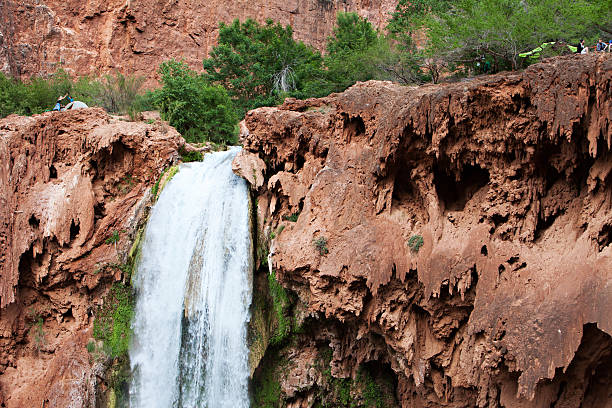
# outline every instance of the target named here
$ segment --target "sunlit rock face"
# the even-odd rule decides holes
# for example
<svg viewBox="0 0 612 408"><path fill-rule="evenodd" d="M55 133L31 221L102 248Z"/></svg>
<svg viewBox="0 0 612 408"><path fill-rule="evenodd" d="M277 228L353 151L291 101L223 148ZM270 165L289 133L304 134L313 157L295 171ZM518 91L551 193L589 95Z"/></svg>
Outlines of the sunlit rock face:
<svg viewBox="0 0 612 408"><path fill-rule="evenodd" d="M150 79L149 84L156 83L152 78L160 63L171 58L183 59L194 68L201 68L202 59L206 57L216 42L219 22L230 22L237 18L243 20L253 18L263 23L268 19L293 27L296 38L322 50L334 24L337 11L355 11L378 27L383 28L398 1L392 0L351 0L340 2L327 0L253 1L183 0L179 1L119 0L102 1L8 0L0 3L0 71L27 77L38 74L53 73L59 66L76 75L96 74L118 70L125 73L140 75Z"/></svg>
<svg viewBox="0 0 612 408"><path fill-rule="evenodd" d="M163 169L178 158L177 148L186 142L175 130L160 121L150 124L113 119L98 107L76 111L50 112L30 117L10 116L0 121L0 403L7 407L45 406L78 407L89 406L95 402L98 378L92 368L93 360L85 347L90 339L94 312L113 282L126 279L118 265L125 262L125 256L150 204L150 190ZM119 241L111 245L106 240L116 231Z"/></svg>
<svg viewBox="0 0 612 408"><path fill-rule="evenodd" d="M248 112L242 127L243 152L234 161L235 171L250 181L257 200L259 237L271 237L270 264L281 284L296 294L310 327L280 353L289 362L280 378L284 398L290 406L308 406L321 395L322 379L313 373L297 381L315 350L331 346L330 374L337 377L354 376L361 365L376 364L393 374L398 406L498 407L605 406L610 403L612 348L612 154L612 57L592 55L561 57L531 67L522 72L482 77L451 84L405 87L385 82L360 83L340 94L304 101L288 100L279 108L263 108ZM299 212L295 223L288 217Z"/></svg>

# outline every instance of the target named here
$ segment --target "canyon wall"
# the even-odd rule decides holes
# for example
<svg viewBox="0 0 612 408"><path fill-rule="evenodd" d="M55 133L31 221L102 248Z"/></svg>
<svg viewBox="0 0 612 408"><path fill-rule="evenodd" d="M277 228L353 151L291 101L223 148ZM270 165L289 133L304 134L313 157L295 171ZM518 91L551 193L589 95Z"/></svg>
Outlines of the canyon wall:
<svg viewBox="0 0 612 408"><path fill-rule="evenodd" d="M396 0L332 0L250 1L158 0L153 1L143 0L78 1L74 0L7 0L0 3L0 71L20 77L51 73L60 67L76 75L99 74L116 70L149 78L154 76L159 63L170 58L183 59L196 69L201 68L201 63L215 44L218 33L218 22L230 22L234 19L254 18L261 22L270 19L293 27L296 38L321 49L332 30L337 11L356 11L378 27L385 27L389 14L395 9Z"/></svg>
<svg viewBox="0 0 612 408"><path fill-rule="evenodd" d="M178 158L177 148L186 143L173 128L160 121L150 124L123 121L109 117L102 109L93 108L77 111L51 112L31 117L10 116L0 121L0 401L1 407L93 407L97 394L109 385L99 358L87 346L91 339L95 311L114 282L130 280L126 267L131 244L151 202L151 188L164 168Z"/></svg>
<svg viewBox="0 0 612 408"><path fill-rule="evenodd" d="M306 101L288 100L280 107L251 110L242 124L243 151L234 162L236 172L249 180L257 205L260 274L255 287L263 288L269 273L271 296L279 307L277 320L289 319L271 330L265 323L251 328L256 342L279 330L285 333L264 345L253 362L254 381L277 393L287 407L343 406L346 397L368 407L366 390L387 389L385 407L612 407L612 152L612 57L599 55L553 58L521 72L480 77L451 84L404 87L385 82L359 83L343 93ZM376 384L370 386L358 379L364 369ZM273 277L285 288L287 296L280 298ZM260 314L255 301L254 320Z"/></svg>

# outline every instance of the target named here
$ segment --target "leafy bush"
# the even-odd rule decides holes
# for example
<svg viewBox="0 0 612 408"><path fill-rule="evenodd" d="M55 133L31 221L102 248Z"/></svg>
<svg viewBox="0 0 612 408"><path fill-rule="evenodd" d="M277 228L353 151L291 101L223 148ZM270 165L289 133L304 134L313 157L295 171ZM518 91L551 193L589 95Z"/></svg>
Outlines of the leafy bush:
<svg viewBox="0 0 612 408"><path fill-rule="evenodd" d="M612 20L612 11L609 0L406 0L400 0L387 29L405 44L410 44L415 33L426 33L427 40L423 52L421 66L425 67L427 62L435 70L447 66L482 72L482 66L491 64L493 71L520 68L523 62L518 57L520 53L530 51L544 42L564 40L576 43L582 36L594 39L603 25Z"/></svg>
<svg viewBox="0 0 612 408"><path fill-rule="evenodd" d="M0 72L0 118L13 113L24 115L38 114L53 109L58 96L69 94L74 100L80 100L91 106L100 106L112 113L120 113L124 114L133 111L149 110L153 108L151 93L139 94L144 78L120 74L108 75L101 79L95 79L86 76L73 80L67 72L61 69L47 77L35 77L24 82L10 78Z"/></svg>
<svg viewBox="0 0 612 408"><path fill-rule="evenodd" d="M408 246L412 252L417 253L418 253L420 249L424 243L423 237L420 235L414 235L409 238L408 242Z"/></svg>
<svg viewBox="0 0 612 408"><path fill-rule="evenodd" d="M0 71L0 117L4 117L14 113L23 114L22 97L25 91L25 86L20 82L6 76Z"/></svg>
<svg viewBox="0 0 612 408"><path fill-rule="evenodd" d="M295 212L297 213L291 213L293 214L286 216L288 215L283 216L283 219L287 221L293 222L297 222L300 212Z"/></svg>
<svg viewBox="0 0 612 408"><path fill-rule="evenodd" d="M115 283L103 301L102 306L98 308L94 322L93 334L96 339L103 341L105 352L110 356L115 358L125 354L128 350L132 334L131 323L134 313L134 295L131 288L121 283Z"/></svg>
<svg viewBox="0 0 612 408"><path fill-rule="evenodd" d="M155 93L155 100L160 109L162 117L178 130L188 142L201 142L206 141L236 143L238 118L235 113L233 105L225 89L219 86L212 86L202 77L189 68L185 63L173 60L161 64L159 71L163 87Z"/></svg>
<svg viewBox="0 0 612 408"><path fill-rule="evenodd" d="M187 151L183 148L179 149L179 153L181 156L181 160L186 163L188 162L201 161L202 161L204 157L202 153L198 151L193 150L191 151Z"/></svg>
<svg viewBox="0 0 612 408"><path fill-rule="evenodd" d="M14 113L22 115L30 115L40 113L52 109L59 95L63 95L70 92L72 87L72 82L68 74L62 70L58 70L57 72L46 79L39 77L33 78L26 82L22 82L18 80L6 77L4 74L0 73L0 112L2 117Z"/></svg>
<svg viewBox="0 0 612 408"><path fill-rule="evenodd" d="M235 19L231 25L220 23L218 44L212 50L209 58L203 61L205 77L211 83L222 85L228 92L234 102L240 117L248 110L256 107L274 105L280 102L286 95L302 96L307 83L322 76L322 58L319 52L293 39L293 32L290 26L284 27L269 20L263 25L249 18L243 23Z"/></svg>
<svg viewBox="0 0 612 408"><path fill-rule="evenodd" d="M144 82L144 77L126 76L118 72L113 75L105 75L103 79L99 81L98 94L94 98L98 105L102 107L109 112L126 114L133 108L139 96L139 92Z"/></svg>
<svg viewBox="0 0 612 408"><path fill-rule="evenodd" d="M325 255L329 253L329 251L327 247L327 238L323 237L319 237L313 241L313 243L315 247L318 251L321 256Z"/></svg>

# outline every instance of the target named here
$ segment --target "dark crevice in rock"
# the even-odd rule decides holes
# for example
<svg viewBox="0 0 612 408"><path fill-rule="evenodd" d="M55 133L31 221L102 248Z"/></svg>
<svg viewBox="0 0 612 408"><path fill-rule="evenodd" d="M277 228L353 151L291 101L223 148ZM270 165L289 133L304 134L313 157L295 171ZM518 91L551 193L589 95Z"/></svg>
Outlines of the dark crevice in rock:
<svg viewBox="0 0 612 408"><path fill-rule="evenodd" d="M600 252L605 248L611 244L612 240L612 224L607 224L602 227L602 228L599 233L597 238L597 242L599 246L599 252Z"/></svg>
<svg viewBox="0 0 612 408"><path fill-rule="evenodd" d="M70 242L74 241L78 235L80 231L80 223L77 221L73 220L71 221L70 230Z"/></svg>
<svg viewBox="0 0 612 408"><path fill-rule="evenodd" d="M488 184L490 180L490 176L488 170L484 169L477 165L468 165L463 168L458 177L457 174L453 173L448 170L448 165L438 162L434 169L434 180L436 191L444 209L448 211L460 211L464 210L466 204L476 192Z"/></svg>
<svg viewBox="0 0 612 408"><path fill-rule="evenodd" d="M33 228L38 229L40 224L40 221L37 219L35 215L31 215L29 219L28 220L28 224Z"/></svg>
<svg viewBox="0 0 612 408"><path fill-rule="evenodd" d="M97 220L104 218L106 214L104 202L99 202L94 205L94 218Z"/></svg>
<svg viewBox="0 0 612 408"><path fill-rule="evenodd" d="M364 120L359 116L350 118L345 114L343 114L344 120L344 131L345 139L350 143L354 138L359 136L364 135L366 130Z"/></svg>
<svg viewBox="0 0 612 408"><path fill-rule="evenodd" d="M57 171L55 167L56 166L51 165L49 168L49 178L52 179L56 179L58 176Z"/></svg>

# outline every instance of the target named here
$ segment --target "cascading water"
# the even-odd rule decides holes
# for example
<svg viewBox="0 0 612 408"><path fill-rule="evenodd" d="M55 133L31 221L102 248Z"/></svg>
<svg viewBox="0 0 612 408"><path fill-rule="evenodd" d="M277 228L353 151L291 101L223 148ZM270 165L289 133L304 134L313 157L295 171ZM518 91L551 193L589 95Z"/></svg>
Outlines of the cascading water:
<svg viewBox="0 0 612 408"><path fill-rule="evenodd" d="M231 162L239 149L206 155L204 162L186 164L164 189L152 211L145 234L141 255L134 282L137 292L136 312L133 324L134 338L130 353L133 377L130 389L130 407L135 408L173 407L188 408L248 408L248 352L246 334L251 294L252 247L250 228L248 195L246 183L232 173Z"/></svg>

